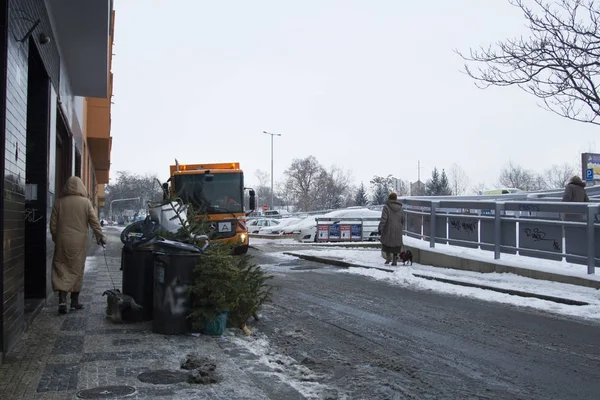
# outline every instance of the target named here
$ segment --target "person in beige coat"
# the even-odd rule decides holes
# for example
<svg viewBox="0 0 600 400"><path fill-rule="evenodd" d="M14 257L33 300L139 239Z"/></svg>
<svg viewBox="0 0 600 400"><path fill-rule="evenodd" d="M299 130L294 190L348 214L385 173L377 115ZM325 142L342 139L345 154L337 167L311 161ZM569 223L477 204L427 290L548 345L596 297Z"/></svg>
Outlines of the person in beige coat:
<svg viewBox="0 0 600 400"><path fill-rule="evenodd" d="M382 212L382 216L379 225L380 240L382 244L382 250L386 255L386 264L390 264L390 255L393 255L392 265L397 266L398 254L402 252L403 240L403 232L405 220L402 204L397 201L397 193L391 193L388 198L388 200L384 206Z"/></svg>
<svg viewBox="0 0 600 400"><path fill-rule="evenodd" d="M55 245L52 268L52 281L53 289L59 293L59 313L63 314L67 313L67 293L71 292L71 308L76 310L85 308L79 301L79 294L81 290L88 245L88 226L91 228L98 244L105 245L106 241L91 201L87 198L87 191L80 177L72 176L67 181L59 199L55 200L50 221L50 231Z"/></svg>

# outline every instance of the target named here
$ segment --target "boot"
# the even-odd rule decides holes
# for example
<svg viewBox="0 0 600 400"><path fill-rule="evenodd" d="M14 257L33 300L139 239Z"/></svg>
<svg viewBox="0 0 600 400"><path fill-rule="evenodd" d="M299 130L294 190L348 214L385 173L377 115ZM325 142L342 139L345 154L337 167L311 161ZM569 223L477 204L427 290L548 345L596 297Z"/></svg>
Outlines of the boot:
<svg viewBox="0 0 600 400"><path fill-rule="evenodd" d="M392 264L390 265L395 266L397 266L397 262L398 256L397 254L393 254Z"/></svg>
<svg viewBox="0 0 600 400"><path fill-rule="evenodd" d="M390 253L386 253L386 260L384 264L386 265L390 264Z"/></svg>
<svg viewBox="0 0 600 400"><path fill-rule="evenodd" d="M79 292L72 292L70 298L71 296L71 309L77 310L84 309L84 305L79 302Z"/></svg>
<svg viewBox="0 0 600 400"><path fill-rule="evenodd" d="M58 291L59 305L58 310L59 314L66 314L67 312L67 306L66 301L67 293L64 291Z"/></svg>

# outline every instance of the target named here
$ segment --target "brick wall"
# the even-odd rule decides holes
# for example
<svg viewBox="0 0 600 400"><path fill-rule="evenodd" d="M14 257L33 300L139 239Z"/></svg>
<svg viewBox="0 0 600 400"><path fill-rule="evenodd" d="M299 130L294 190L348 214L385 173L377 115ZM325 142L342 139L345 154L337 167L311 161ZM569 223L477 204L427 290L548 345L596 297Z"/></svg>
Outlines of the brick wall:
<svg viewBox="0 0 600 400"><path fill-rule="evenodd" d="M32 23L21 17L35 20L40 18L42 22L35 32L43 32L51 37L51 42L43 46L38 45L42 61L57 91L60 67L58 52L43 0L10 0L8 14L7 69L4 165L3 222L3 297L2 310L3 332L2 351L5 355L15 344L23 330L25 226L24 212L25 206L24 196L26 173L26 148L27 106L28 42L20 43L13 38L21 39L30 28ZM31 37L37 41L37 34ZM49 165L54 165L50 158ZM43 221L47 225L47 217Z"/></svg>

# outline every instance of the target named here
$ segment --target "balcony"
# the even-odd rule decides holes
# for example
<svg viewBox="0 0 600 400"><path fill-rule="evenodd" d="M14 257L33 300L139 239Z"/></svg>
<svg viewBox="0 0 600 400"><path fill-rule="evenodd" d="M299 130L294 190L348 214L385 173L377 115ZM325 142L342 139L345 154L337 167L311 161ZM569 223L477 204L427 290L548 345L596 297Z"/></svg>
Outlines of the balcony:
<svg viewBox="0 0 600 400"><path fill-rule="evenodd" d="M45 0L53 22L53 29L60 45L61 55L68 73L73 94L78 96L104 98L108 97L109 63L109 43L113 17L111 10L112 0Z"/></svg>
<svg viewBox="0 0 600 400"><path fill-rule="evenodd" d="M108 184L110 166L110 158L112 143L112 137L110 136L111 118L110 114L111 108L110 99L87 98L86 101L86 115L85 132L89 149L90 156L94 166L97 182L100 184Z"/></svg>
<svg viewBox="0 0 600 400"><path fill-rule="evenodd" d="M104 207L105 205L105 199L106 195L105 194L105 185L103 184L98 184L97 187L97 207Z"/></svg>

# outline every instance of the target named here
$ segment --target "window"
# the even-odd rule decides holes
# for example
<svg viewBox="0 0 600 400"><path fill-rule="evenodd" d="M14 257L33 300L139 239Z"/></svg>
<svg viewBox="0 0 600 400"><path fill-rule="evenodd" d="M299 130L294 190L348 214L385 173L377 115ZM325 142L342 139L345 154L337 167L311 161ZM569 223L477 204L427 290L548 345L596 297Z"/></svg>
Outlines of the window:
<svg viewBox="0 0 600 400"><path fill-rule="evenodd" d="M243 212L243 175L240 173L216 173L211 175L203 174L195 174L177 175L173 177L173 186L176 197L180 197L185 204L190 204L198 210L202 212L207 212L211 214L220 213L239 213Z"/></svg>

